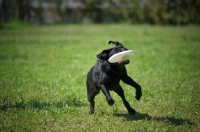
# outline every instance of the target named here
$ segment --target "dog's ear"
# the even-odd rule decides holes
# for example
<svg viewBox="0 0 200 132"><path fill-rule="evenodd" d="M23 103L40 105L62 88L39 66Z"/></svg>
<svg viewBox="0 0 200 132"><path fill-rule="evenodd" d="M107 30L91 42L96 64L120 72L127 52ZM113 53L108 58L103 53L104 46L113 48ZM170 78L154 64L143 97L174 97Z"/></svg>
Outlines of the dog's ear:
<svg viewBox="0 0 200 132"><path fill-rule="evenodd" d="M120 46L124 47L123 46L120 42L114 41L109 41L108 44L112 43L113 44L114 44L118 47L122 47Z"/></svg>
<svg viewBox="0 0 200 132"><path fill-rule="evenodd" d="M101 53L97 55L97 58L104 60L108 60L109 58L109 54L110 52L113 48L109 49L107 49L102 51Z"/></svg>

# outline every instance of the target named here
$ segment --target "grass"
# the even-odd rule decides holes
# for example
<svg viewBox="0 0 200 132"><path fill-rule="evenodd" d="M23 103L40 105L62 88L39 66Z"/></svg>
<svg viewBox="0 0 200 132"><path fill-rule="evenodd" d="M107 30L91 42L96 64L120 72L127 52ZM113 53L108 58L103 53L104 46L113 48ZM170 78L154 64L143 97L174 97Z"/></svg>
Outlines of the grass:
<svg viewBox="0 0 200 132"><path fill-rule="evenodd" d="M200 96L199 98L200 89L200 27L192 25L183 27L159 26L118 24L96 25L71 25L27 26L8 25L4 28L0 30L0 92L0 131L4 132L11 131L88 131L153 131L192 131L197 132L200 128ZM122 83L127 99L138 113L133 116L128 115L126 110L120 98L115 93L110 92L115 101L114 106L109 107L102 92L96 98L96 110L94 115L88 115L89 103L87 102L85 81L87 73L96 60L96 55L103 50L114 46L106 44L110 40L116 40L122 42L128 49L132 49L136 51L136 55L131 59L131 63L126 66L129 74L132 78L142 86L143 90L143 96L139 102L134 98L135 94L135 90L129 86Z"/></svg>

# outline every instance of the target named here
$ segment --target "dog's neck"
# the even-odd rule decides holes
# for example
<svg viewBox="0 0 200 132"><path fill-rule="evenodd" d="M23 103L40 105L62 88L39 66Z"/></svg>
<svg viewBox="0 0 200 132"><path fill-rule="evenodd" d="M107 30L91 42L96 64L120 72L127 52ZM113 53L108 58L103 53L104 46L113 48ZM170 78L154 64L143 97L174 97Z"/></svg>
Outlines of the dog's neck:
<svg viewBox="0 0 200 132"><path fill-rule="evenodd" d="M110 64L106 65L106 70L114 74L114 75L119 73L120 71L124 66L125 65L116 65L109 63Z"/></svg>

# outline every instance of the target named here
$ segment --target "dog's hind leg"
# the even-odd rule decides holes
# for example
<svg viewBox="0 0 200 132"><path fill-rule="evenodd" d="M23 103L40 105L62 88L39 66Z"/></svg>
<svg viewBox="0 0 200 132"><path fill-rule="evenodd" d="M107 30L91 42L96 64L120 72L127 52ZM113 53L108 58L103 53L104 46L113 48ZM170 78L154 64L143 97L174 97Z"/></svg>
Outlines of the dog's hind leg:
<svg viewBox="0 0 200 132"><path fill-rule="evenodd" d="M125 98L124 91L120 85L118 88L114 90L121 98L122 99L125 106L127 108L128 112L130 115L133 115L137 112L132 108L131 108L130 104L128 102Z"/></svg>
<svg viewBox="0 0 200 132"><path fill-rule="evenodd" d="M87 92L88 100L90 103L90 109L89 114L93 114L94 113L95 101L94 100L96 95L99 93L100 89L97 89L94 85L90 84L87 80Z"/></svg>

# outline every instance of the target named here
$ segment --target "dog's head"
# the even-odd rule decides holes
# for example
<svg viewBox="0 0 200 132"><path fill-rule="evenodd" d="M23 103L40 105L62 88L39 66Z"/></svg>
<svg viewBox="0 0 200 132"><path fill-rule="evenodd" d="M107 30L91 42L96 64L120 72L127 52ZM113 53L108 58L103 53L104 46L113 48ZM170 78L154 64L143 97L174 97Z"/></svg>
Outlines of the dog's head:
<svg viewBox="0 0 200 132"><path fill-rule="evenodd" d="M109 58L115 54L120 53L118 52L122 52L128 50L128 49L124 47L121 43L113 41L109 41L108 44L110 44L111 43L116 45L116 47L104 50L99 54L98 53L97 58L104 60L107 60L107 62ZM131 61L128 59L126 60L121 61L119 62L113 63L111 64L118 65L122 65L123 64L124 65L129 63Z"/></svg>

